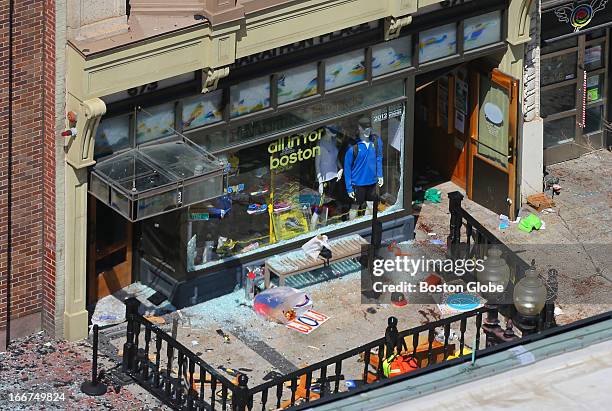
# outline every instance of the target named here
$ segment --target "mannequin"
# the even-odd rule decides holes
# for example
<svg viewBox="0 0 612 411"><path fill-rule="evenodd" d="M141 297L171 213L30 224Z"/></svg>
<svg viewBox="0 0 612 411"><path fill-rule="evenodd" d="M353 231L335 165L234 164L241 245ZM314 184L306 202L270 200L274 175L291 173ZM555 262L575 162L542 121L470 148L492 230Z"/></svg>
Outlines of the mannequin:
<svg viewBox="0 0 612 411"><path fill-rule="evenodd" d="M335 126L326 127L325 133L319 142L319 155L315 157L315 168L318 185L318 190L321 197L319 206L313 214L311 220L311 230L316 229L321 214L326 221L328 209L324 204L325 195L333 200L336 199L337 187L338 182L342 178L343 170L338 159L337 132Z"/></svg>
<svg viewBox="0 0 612 411"><path fill-rule="evenodd" d="M333 196L335 184L342 178L343 170L338 162L338 150L336 142L337 131L332 127L326 127L326 130L319 143L320 155L315 157L315 167L318 185L318 190L321 195L326 194Z"/></svg>
<svg viewBox="0 0 612 411"><path fill-rule="evenodd" d="M383 143L381 138L373 133L369 117L363 117L358 120L358 127L359 139L355 146L350 147L346 152L344 160L345 183L348 196L357 204L357 216L363 216L368 202L369 201L375 201L377 193L376 186L382 187L384 183L382 170L383 150Z"/></svg>

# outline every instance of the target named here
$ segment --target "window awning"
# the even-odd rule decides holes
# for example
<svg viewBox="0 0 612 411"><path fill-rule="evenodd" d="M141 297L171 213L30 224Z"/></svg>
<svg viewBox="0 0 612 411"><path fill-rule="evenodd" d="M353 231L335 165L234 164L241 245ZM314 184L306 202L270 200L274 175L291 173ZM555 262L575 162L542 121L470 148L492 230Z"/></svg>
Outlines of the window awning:
<svg viewBox="0 0 612 411"><path fill-rule="evenodd" d="M136 148L97 163L90 174L89 192L97 198L114 209L130 221L136 221L222 196L225 189L224 164L219 160L186 138L182 138L178 140Z"/></svg>

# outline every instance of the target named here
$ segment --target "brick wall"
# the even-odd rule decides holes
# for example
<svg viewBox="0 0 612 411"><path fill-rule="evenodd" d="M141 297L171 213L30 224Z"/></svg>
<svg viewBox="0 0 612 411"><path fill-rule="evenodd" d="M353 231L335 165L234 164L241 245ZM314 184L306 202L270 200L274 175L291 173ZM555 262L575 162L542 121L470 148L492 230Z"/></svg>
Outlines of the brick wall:
<svg viewBox="0 0 612 411"><path fill-rule="evenodd" d="M40 311L43 306L54 308L47 303L48 298L54 298L54 252L55 248L54 213L54 172L55 168L54 127L55 120L54 93L54 61L55 57L54 20L49 24L45 24L45 19L54 19L54 0L21 0L15 2L13 29L13 97L12 170L12 185L8 188L8 110L8 1L0 5L0 192L0 328L5 326L7 259L7 193L11 189L12 201L12 315L14 319Z"/></svg>
<svg viewBox="0 0 612 411"><path fill-rule="evenodd" d="M56 138L57 134L55 128L56 117L55 96L56 92L55 83L55 74L56 70L55 61L56 46L55 29L55 0L44 0L44 6L45 35L43 41L44 71L44 128L43 169L44 173L43 188L43 211L44 217L43 228L44 251L43 270L43 313L42 318L43 328L53 334L55 330L56 285L55 281L56 273L56 246L55 193Z"/></svg>

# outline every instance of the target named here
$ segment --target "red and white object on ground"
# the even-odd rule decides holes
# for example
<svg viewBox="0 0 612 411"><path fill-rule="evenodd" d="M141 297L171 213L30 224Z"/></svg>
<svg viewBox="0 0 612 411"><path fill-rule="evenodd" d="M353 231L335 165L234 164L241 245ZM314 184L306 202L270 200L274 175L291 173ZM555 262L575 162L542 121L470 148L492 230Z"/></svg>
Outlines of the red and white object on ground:
<svg viewBox="0 0 612 411"><path fill-rule="evenodd" d="M318 328L330 318L329 316L319 313L313 310L309 310L302 314L298 316L292 321L286 324L286 327L294 330L298 332L306 335L311 333Z"/></svg>

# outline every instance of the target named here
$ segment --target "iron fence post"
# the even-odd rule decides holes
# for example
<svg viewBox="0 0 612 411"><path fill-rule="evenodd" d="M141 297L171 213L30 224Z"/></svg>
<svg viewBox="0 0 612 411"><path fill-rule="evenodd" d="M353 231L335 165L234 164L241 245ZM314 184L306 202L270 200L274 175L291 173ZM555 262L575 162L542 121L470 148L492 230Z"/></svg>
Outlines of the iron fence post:
<svg viewBox="0 0 612 411"><path fill-rule="evenodd" d="M450 228L449 235L447 238L447 248L451 255L451 256L455 256L457 252L456 248L460 242L462 218L461 213L461 205L464 197L460 192L456 191L448 193L449 203L449 211L451 215L450 220Z"/></svg>
<svg viewBox="0 0 612 411"><path fill-rule="evenodd" d="M485 321L482 327L482 329L486 336L485 341L485 347L487 348L495 345L499 343L498 335L500 335L502 331L498 315L498 306L495 304L490 304L488 301L485 305L485 308L487 308L487 316L485 317Z"/></svg>
<svg viewBox="0 0 612 411"><path fill-rule="evenodd" d="M123 347L123 355L122 368L123 372L127 373L133 369L135 357L134 346L135 348L134 339L135 318L138 313L140 302L134 297L130 297L124 301L126 308L126 316L127 324L126 341Z"/></svg>
<svg viewBox="0 0 612 411"><path fill-rule="evenodd" d="M555 313L554 315L555 303L558 291L558 270L554 269L549 269L546 283L547 287L547 297L544 310L544 329L552 328L552 327L556 326Z"/></svg>
<svg viewBox="0 0 612 411"><path fill-rule="evenodd" d="M398 346L398 340L399 332L397 327L398 319L392 316L388 318L388 324L386 328L385 335L385 343L386 353L384 353L384 358L382 357L378 358L382 361L395 353L396 348L398 352L402 350Z"/></svg>
<svg viewBox="0 0 612 411"><path fill-rule="evenodd" d="M91 381L85 381L81 386L81 391L86 394L92 396L99 396L105 394L107 391L107 385L103 383L98 380L98 366L97 362L98 352L98 334L99 330L97 324L93 324L93 336L92 359L92 377Z"/></svg>
<svg viewBox="0 0 612 411"><path fill-rule="evenodd" d="M232 405L233 411L247 411L250 407L250 403L248 383L248 376L244 374L239 374L237 378L238 380L238 387L234 390L232 399L233 397Z"/></svg>

